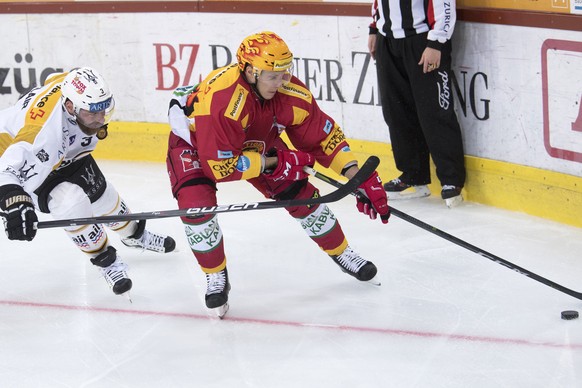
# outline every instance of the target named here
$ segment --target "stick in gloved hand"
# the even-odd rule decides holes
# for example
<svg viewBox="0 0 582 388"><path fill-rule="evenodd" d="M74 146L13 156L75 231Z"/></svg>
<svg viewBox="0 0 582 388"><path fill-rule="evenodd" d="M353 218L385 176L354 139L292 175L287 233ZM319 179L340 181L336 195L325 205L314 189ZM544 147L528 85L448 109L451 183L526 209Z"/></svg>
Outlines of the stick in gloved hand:
<svg viewBox="0 0 582 388"><path fill-rule="evenodd" d="M367 215L374 220L379 214L382 223L387 224L390 216L390 208L387 203L387 195L382 185L382 182L375 170L374 173L364 182L358 187L358 191L364 195L357 195L357 207L360 212Z"/></svg>

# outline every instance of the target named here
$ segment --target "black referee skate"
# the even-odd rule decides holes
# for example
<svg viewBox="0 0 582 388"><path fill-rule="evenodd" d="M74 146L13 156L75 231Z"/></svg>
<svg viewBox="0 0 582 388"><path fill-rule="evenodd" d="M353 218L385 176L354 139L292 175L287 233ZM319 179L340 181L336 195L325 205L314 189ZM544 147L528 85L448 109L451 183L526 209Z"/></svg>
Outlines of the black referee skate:
<svg viewBox="0 0 582 388"><path fill-rule="evenodd" d="M405 199L420 198L430 196L430 191L427 185L414 185L403 182L400 178L396 178L384 184L384 189L387 193L388 199L392 200L396 199Z"/></svg>
<svg viewBox="0 0 582 388"><path fill-rule="evenodd" d="M222 319L229 309L228 300L228 295L231 288L228 278L227 268L215 273L206 273L207 287L205 298L207 308L212 309L217 313L218 317Z"/></svg>
<svg viewBox="0 0 582 388"><path fill-rule="evenodd" d="M167 253L173 251L176 245L175 240L171 237L153 233L145 229L146 220L141 220L137 222L137 229L133 235L121 240L123 244L129 247L157 252L160 253Z"/></svg>
<svg viewBox="0 0 582 388"><path fill-rule="evenodd" d="M344 272L352 276L361 281L366 281L380 286L380 283L373 280L377 273L377 267L371 262L364 259L349 246L347 246L343 253L337 256L331 255L330 256L333 260L342 270Z"/></svg>
<svg viewBox="0 0 582 388"><path fill-rule="evenodd" d="M451 185L442 185L441 197L445 201L446 205L450 208L454 207L463 202L463 198L461 192L462 188L457 186Z"/></svg>
<svg viewBox="0 0 582 388"><path fill-rule="evenodd" d="M127 271L128 267L117 255L115 247L109 246L106 250L94 258L90 259L92 263L100 268L101 273L116 295L120 295L130 291L132 287L132 282L129 278L126 271Z"/></svg>

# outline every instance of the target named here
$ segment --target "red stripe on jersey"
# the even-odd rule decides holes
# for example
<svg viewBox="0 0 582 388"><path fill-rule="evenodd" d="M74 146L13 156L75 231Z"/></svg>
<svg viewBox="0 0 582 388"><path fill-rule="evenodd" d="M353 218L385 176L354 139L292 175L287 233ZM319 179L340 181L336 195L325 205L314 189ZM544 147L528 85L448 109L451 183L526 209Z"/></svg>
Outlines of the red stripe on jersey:
<svg viewBox="0 0 582 388"><path fill-rule="evenodd" d="M435 20L434 11L433 0L429 0L428 2L427 13L427 19L429 27L432 30L434 28Z"/></svg>

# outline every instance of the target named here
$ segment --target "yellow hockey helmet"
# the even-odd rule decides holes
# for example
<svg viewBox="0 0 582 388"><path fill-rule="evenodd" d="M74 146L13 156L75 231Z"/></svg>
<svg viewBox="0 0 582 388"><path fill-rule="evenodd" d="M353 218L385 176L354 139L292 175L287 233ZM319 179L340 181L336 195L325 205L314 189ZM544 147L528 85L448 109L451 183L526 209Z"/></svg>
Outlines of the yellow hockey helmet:
<svg viewBox="0 0 582 388"><path fill-rule="evenodd" d="M273 32L268 31L264 31L246 37L242 42L237 52L237 59L239 68L244 71L247 64L253 67L255 76L258 76L262 70L273 71L284 71L291 74L293 70L293 55L286 44L283 39Z"/></svg>

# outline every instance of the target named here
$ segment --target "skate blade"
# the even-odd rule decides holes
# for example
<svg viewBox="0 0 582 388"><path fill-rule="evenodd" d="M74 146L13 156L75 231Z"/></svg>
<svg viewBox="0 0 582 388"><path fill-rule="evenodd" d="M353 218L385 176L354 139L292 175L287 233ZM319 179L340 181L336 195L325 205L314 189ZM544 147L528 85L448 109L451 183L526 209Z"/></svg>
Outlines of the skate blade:
<svg viewBox="0 0 582 388"><path fill-rule="evenodd" d="M381 282L376 277L373 278L369 280L364 282L375 286L381 286Z"/></svg>
<svg viewBox="0 0 582 388"><path fill-rule="evenodd" d="M427 197L431 194L428 186L424 185L418 186L413 186L403 191L399 192L387 192L388 200L399 200L419 198Z"/></svg>
<svg viewBox="0 0 582 388"><path fill-rule="evenodd" d="M223 305L213 309L210 310L213 310L215 312L218 317L218 318L223 319L229 309L229 305L228 302Z"/></svg>
<svg viewBox="0 0 582 388"><path fill-rule="evenodd" d="M130 303L134 303L133 302L131 298L131 295L129 291L126 292L122 294L121 295L126 297L129 301Z"/></svg>
<svg viewBox="0 0 582 388"><path fill-rule="evenodd" d="M445 203L448 208L452 208L457 206L464 201L462 195L459 195L457 196L445 199Z"/></svg>

